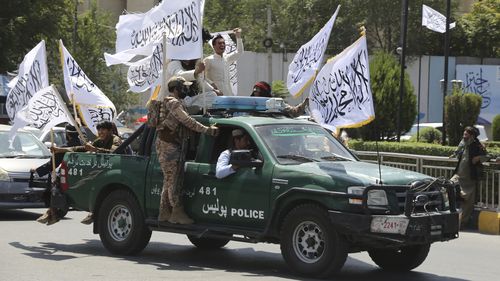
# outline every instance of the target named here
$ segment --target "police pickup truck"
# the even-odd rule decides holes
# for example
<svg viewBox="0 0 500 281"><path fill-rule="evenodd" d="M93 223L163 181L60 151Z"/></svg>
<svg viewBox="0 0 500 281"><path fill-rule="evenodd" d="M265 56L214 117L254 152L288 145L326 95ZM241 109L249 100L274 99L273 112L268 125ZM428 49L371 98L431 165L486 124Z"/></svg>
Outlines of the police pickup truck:
<svg viewBox="0 0 500 281"><path fill-rule="evenodd" d="M275 110L265 108L266 103L275 109L280 102L255 97L255 106L246 98L216 98L216 106L205 116L192 116L206 125L218 125L221 133L215 137L196 133L190 138L184 167L183 202L186 212L196 221L191 226L157 222L157 218L163 177L155 148L155 128L141 127L112 154L67 153L61 166L61 190L65 196L67 208L92 211L95 217L93 233L98 233L105 248L114 254L129 255L140 253L149 242L152 230L185 234L196 247L210 249L223 247L231 240L254 243L263 242L280 244L283 257L292 270L302 275L314 277L325 277L339 271L345 263L348 253L367 251L375 263L384 269L402 271L414 269L426 259L432 242L452 240L458 237L458 218L453 187L444 180L405 170L362 162L326 130L317 124L307 120L290 118ZM215 178L216 162L220 153L229 147L231 140L231 131L237 128L243 130L251 137L251 152L239 151L232 154L232 161L238 161L239 168L236 173L222 179ZM132 140L140 144L137 155L119 154Z"/></svg>

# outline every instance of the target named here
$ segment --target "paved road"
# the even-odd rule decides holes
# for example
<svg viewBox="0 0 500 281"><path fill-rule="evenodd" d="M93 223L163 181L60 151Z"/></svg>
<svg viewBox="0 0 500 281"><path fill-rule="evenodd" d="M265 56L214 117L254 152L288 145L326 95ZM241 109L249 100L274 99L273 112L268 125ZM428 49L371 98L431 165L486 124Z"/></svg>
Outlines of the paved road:
<svg viewBox="0 0 500 281"><path fill-rule="evenodd" d="M150 245L137 257L120 257L109 254L101 245L98 235L92 234L92 227L78 223L87 214L83 212L69 212L68 218L52 226L47 226L33 222L44 210L31 209L22 211L0 211L0 280L121 280L258 280L305 280L290 273L281 256L278 245L230 242L224 249L211 252L196 250L183 235L164 233L153 233ZM434 244L425 263L412 272L402 274L388 273L377 268L366 253L351 254L336 280L416 280L420 281L435 280L448 281L471 280L500 280L500 236L485 235L472 232L462 232L459 239L449 242Z"/></svg>

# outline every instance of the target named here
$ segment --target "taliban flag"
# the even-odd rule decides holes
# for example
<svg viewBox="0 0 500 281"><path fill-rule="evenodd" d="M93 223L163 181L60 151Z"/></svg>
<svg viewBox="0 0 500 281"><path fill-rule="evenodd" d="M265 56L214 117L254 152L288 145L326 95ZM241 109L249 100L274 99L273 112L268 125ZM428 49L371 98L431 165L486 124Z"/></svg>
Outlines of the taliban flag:
<svg viewBox="0 0 500 281"><path fill-rule="evenodd" d="M445 33L446 31L446 16L431 8L429 6L423 5L422 8L422 26L424 26L433 31L435 31L441 33ZM454 23L450 23L449 29L450 27L450 29L455 27L455 21Z"/></svg>
<svg viewBox="0 0 500 281"><path fill-rule="evenodd" d="M69 123L73 125L76 125L74 120L67 108L66 105L55 88L51 85L35 93L25 106L19 111L16 117L16 121L10 132L10 139L13 139L17 130L27 125L41 130L41 133L48 131L57 125L63 123Z"/></svg>
<svg viewBox="0 0 500 281"><path fill-rule="evenodd" d="M314 79L318 69L323 60L323 58L336 17L340 8L340 4L330 19L320 31L307 43L300 47L289 66L286 83L289 91L292 96L297 96L301 94Z"/></svg>
<svg viewBox="0 0 500 281"><path fill-rule="evenodd" d="M42 41L38 44L28 53L27 53L19 67L18 74L8 85L10 89L6 99L6 108L9 119L15 122L16 114L24 107L35 93L44 88L49 86L48 71L46 59L46 52L45 41Z"/></svg>
<svg viewBox="0 0 500 281"><path fill-rule="evenodd" d="M310 98L309 109L314 120L322 126L331 130L336 131L341 128L350 128L362 126L372 121L375 118L372 93L370 86L370 78L366 37L364 34L363 36L337 56L329 60L321 70L313 83L309 98Z"/></svg>
<svg viewBox="0 0 500 281"><path fill-rule="evenodd" d="M75 104L79 115L84 125L88 127L92 132L93 134L97 135L97 124L103 121L112 121L116 115L116 110L114 105L104 93L90 80L64 46L62 40L60 40L61 63L63 68L65 89L71 102Z"/></svg>

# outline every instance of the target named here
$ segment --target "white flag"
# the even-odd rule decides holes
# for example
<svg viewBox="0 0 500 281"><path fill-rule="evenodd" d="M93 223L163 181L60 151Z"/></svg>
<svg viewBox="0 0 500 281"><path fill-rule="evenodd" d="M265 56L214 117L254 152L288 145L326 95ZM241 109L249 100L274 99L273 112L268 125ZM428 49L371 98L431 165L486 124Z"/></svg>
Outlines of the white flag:
<svg viewBox="0 0 500 281"><path fill-rule="evenodd" d="M336 17L340 8L339 4L337 9L330 19L320 31L307 43L301 46L289 66L287 77L287 87L291 95L295 96L300 95L313 80L322 62L323 58Z"/></svg>
<svg viewBox="0 0 500 281"><path fill-rule="evenodd" d="M101 121L107 120L108 121L112 121L116 114L116 110L114 105L104 93L90 80L64 46L62 40L60 40L60 48L64 79L65 88L69 98L73 102L79 107L107 109L107 111L112 113L104 115ZM85 110L81 110L80 113L83 121L94 134L97 135L96 123L89 119L90 114L84 114Z"/></svg>
<svg viewBox="0 0 500 281"><path fill-rule="evenodd" d="M19 68L17 77L16 77L8 84L11 89L8 94L6 100L6 108L9 118L14 121L16 115L28 102L33 95L38 91L49 86L48 71L46 59L46 53L45 42L43 40L32 49L24 58Z"/></svg>
<svg viewBox="0 0 500 281"><path fill-rule="evenodd" d="M23 107L16 117L14 124L10 132L10 137L12 140L18 128L28 125L41 130L42 134L59 124L66 122L76 126L76 125L64 102L55 88L51 85L35 93L26 106Z"/></svg>
<svg viewBox="0 0 500 281"><path fill-rule="evenodd" d="M127 64L130 65L127 74L127 80L131 91L138 93L143 92L148 89L157 84L158 80L161 79L162 70L163 66L163 52L162 43L155 45L154 50L152 55L133 63Z"/></svg>
<svg viewBox="0 0 500 281"><path fill-rule="evenodd" d="M162 41L163 32L167 38L167 57L171 59L180 59L185 60L202 58L202 28L201 13L203 9L202 4L199 0L182 1L168 0L161 1L161 3L145 13L138 13L121 15L116 26L117 32L116 51L115 55L105 55L107 65L126 62L133 58L137 54L144 55L145 50L150 52L146 55L151 55L151 45Z"/></svg>
<svg viewBox="0 0 500 281"><path fill-rule="evenodd" d="M354 127L359 127L370 122L374 119L374 115L373 99L370 86L370 78L366 37L363 36L341 53L326 63L317 76L312 86L310 94L310 104L309 108L312 116L316 122L329 129L334 131L341 128Z"/></svg>
<svg viewBox="0 0 500 281"><path fill-rule="evenodd" d="M217 36L215 35L220 34L223 38L225 42L225 49L224 53L227 55L237 52L237 46L236 42L231 39L230 34L231 34L235 33L232 31L221 31L223 32L219 32L211 33L212 36ZM229 64L229 76L230 84L233 95L237 95L238 78L237 67L237 62L236 60ZM213 48L212 40L209 40L208 44Z"/></svg>
<svg viewBox="0 0 500 281"><path fill-rule="evenodd" d="M430 6L423 5L422 8L422 25L425 26L431 30L442 33L446 33L446 17L437 11L429 7ZM450 23L450 29L455 27L455 21L454 23Z"/></svg>
<svg viewBox="0 0 500 281"><path fill-rule="evenodd" d="M112 121L116 113L114 107L94 105L80 104L77 105L78 115L82 117L82 121L84 126L88 126L94 134L97 135L97 131L96 126L100 123L104 121Z"/></svg>

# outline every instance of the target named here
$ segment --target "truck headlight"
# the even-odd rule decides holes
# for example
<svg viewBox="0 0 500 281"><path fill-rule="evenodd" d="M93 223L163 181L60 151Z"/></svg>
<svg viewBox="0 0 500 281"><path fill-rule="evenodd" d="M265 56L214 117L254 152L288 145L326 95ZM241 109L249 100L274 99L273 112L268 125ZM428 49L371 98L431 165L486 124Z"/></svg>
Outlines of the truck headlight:
<svg viewBox="0 0 500 281"><path fill-rule="evenodd" d="M362 195L365 188L365 187L356 186L352 186L347 188L347 193L350 194L358 195ZM349 202L349 204L361 205L362 203L362 199L351 199L350 197Z"/></svg>
<svg viewBox="0 0 500 281"><path fill-rule="evenodd" d="M386 193L384 190L374 189L373 190L369 190L367 194L367 203L368 207L373 206L386 206L388 205L388 201Z"/></svg>
<svg viewBox="0 0 500 281"><path fill-rule="evenodd" d="M0 181L10 181L10 178L7 171L1 168L0 169Z"/></svg>

